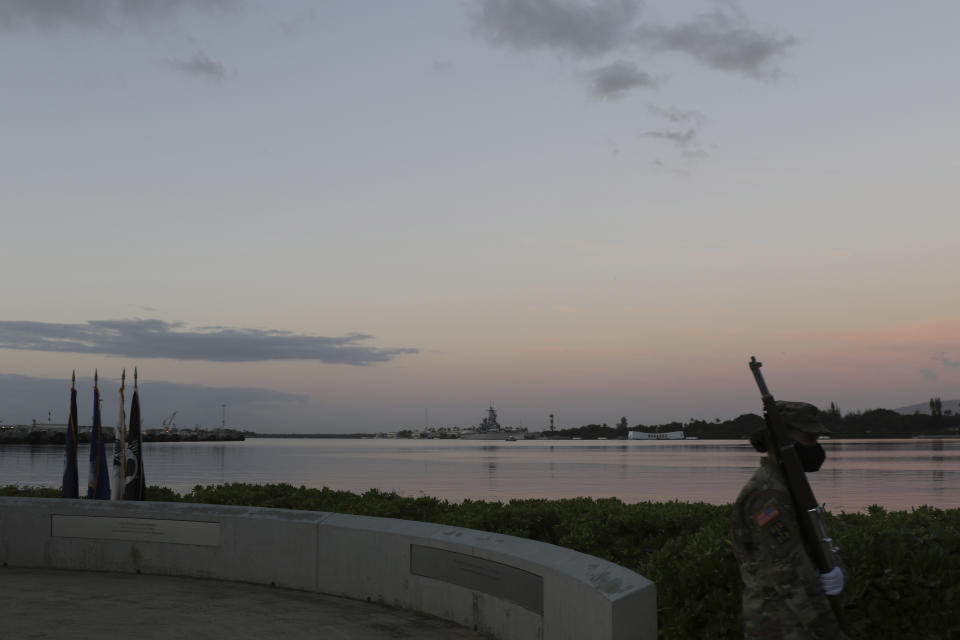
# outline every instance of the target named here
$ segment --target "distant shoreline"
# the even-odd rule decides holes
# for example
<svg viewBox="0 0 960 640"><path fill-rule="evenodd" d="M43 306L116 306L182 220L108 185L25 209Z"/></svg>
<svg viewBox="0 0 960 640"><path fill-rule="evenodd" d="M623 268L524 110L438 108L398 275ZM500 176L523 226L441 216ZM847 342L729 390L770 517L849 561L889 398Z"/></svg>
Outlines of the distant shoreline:
<svg viewBox="0 0 960 640"><path fill-rule="evenodd" d="M12 444L41 445L66 445L67 428L62 425L39 425L33 426L15 425L0 427L0 445ZM144 443L165 442L195 442L242 441L251 434L231 429L199 430L182 430L173 433L161 432L151 429L143 433L141 437ZM101 431L104 444L111 444L116 440L114 427L103 426ZM77 444L86 444L90 443L90 427L82 428L77 434Z"/></svg>
<svg viewBox="0 0 960 640"><path fill-rule="evenodd" d="M299 439L354 440L447 441L462 440L459 438L435 438L415 437L383 438L371 433L354 433L338 434L316 433L286 433L278 434L245 432L241 434L219 435L212 433L175 439L169 438L143 437L143 443L238 442L247 439ZM66 443L63 433L34 432L23 435L0 434L0 445L62 446ZM960 439L960 434L935 434L885 433L883 434L860 434L844 436L835 436L824 441L881 440L909 439L938 440ZM626 442L627 438L609 437L591 437L555 436L553 437L529 437L522 440L539 442L564 441L592 442L597 441ZM670 440L671 443L713 441L731 441L744 442L749 439L745 436L719 436ZM78 439L79 446L89 444L89 432L83 432ZM115 440L113 433L104 432L104 444L112 444ZM629 440L643 446L651 442L669 442L666 440Z"/></svg>
<svg viewBox="0 0 960 640"><path fill-rule="evenodd" d="M905 415L896 411L877 409L842 415L838 408L832 406L830 411L821 412L821 420L831 431L833 440L866 439L946 439L960 437L960 414L947 409L942 413ZM637 431L649 434L660 434L682 431L687 439L744 441L755 431L765 428L764 418L751 412L730 420L694 420L656 425L629 425L625 416L614 427L604 423L563 429L526 432L524 440L625 440L629 432ZM143 442L222 441L241 441L248 438L305 439L371 439L446 440L455 439L464 431L457 428L400 429L394 432L330 433L262 433L224 427L214 429L144 429ZM61 444L65 442L66 425L58 424L0 425L0 444ZM103 426L104 441L113 442L113 427ZM88 428L78 434L80 442L89 441Z"/></svg>
<svg viewBox="0 0 960 640"><path fill-rule="evenodd" d="M299 434L297 433L285 433L277 434L267 433L245 432L246 438L274 438L297 439L375 439L377 434L371 433L336 434L310 433Z"/></svg>
<svg viewBox="0 0 960 640"><path fill-rule="evenodd" d="M370 433L353 434L297 433L274 434L268 433L249 433L245 434L248 439L372 439L383 440L387 439L398 440L462 440L458 438L420 438L412 437L390 438L382 438ZM917 439L960 439L960 434L945 435L911 434L864 434L840 437L836 436L824 440L824 442L858 440ZM619 438L559 436L555 437L529 437L522 439L528 441L594 441L598 440L615 441L626 441L626 438ZM708 438L689 438L668 441L674 443L687 441L718 440L748 441L748 436L717 436ZM661 440L631 440L638 443L655 442L661 442ZM488 443L492 441L478 441Z"/></svg>

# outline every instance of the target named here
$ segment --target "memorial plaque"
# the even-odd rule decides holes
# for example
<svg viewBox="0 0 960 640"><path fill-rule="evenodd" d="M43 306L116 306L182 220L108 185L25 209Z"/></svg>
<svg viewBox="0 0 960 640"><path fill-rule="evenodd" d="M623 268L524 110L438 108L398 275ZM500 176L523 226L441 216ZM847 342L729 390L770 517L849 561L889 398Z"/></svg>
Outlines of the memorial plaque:
<svg viewBox="0 0 960 640"><path fill-rule="evenodd" d="M432 578L508 600L538 614L543 615L543 580L542 576L505 564L469 555L426 546L412 544L410 548L411 564L411 574Z"/></svg>
<svg viewBox="0 0 960 640"><path fill-rule="evenodd" d="M51 535L55 537L71 537L103 539L147 541L152 542L209 546L218 546L220 542L220 522L210 522L161 519L62 515L51 515Z"/></svg>

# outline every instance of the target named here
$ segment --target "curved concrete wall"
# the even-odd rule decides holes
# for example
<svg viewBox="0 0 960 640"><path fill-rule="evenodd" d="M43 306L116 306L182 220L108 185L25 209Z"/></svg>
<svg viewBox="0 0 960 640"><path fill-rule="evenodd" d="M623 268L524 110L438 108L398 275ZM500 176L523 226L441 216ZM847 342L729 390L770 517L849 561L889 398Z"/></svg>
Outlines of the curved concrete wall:
<svg viewBox="0 0 960 640"><path fill-rule="evenodd" d="M644 577L610 562L549 544L468 529L419 522L318 512L172 503L0 498L0 561L11 566L112 571L187 576L266 584L374 601L424 612L509 640L551 639L652 640L657 636L655 585Z"/></svg>

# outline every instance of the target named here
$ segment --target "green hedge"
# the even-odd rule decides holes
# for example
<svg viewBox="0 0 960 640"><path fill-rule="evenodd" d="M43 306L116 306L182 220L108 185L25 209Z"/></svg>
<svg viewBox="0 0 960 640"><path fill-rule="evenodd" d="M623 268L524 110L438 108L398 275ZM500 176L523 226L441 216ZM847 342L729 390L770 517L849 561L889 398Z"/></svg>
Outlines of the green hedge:
<svg viewBox="0 0 960 640"><path fill-rule="evenodd" d="M732 554L728 506L676 502L625 504L617 499L512 500L508 503L476 501L454 503L427 497L409 498L373 489L363 494L280 484L270 485L231 484L196 488L182 496L162 487L149 487L148 496L154 500L314 510L425 521L496 532L548 542L610 560L646 576L658 585L660 636L666 639L741 638L740 581L737 566ZM960 509L941 510L922 506L910 512L889 512L874 506L865 514L827 514L827 525L840 547L848 578L842 597L848 624L855 638L890 639L960 640ZM58 497L58 490L2 487L0 495Z"/></svg>

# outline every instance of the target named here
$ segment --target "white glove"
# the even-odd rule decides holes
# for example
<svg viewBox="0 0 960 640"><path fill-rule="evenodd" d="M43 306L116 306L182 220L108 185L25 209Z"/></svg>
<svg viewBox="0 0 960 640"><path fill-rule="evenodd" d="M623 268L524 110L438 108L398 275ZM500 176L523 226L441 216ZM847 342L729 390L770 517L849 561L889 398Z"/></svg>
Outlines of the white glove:
<svg viewBox="0 0 960 640"><path fill-rule="evenodd" d="M844 576L840 566L836 566L828 572L818 575L825 592L829 596L833 596L838 595L842 591L844 584Z"/></svg>

